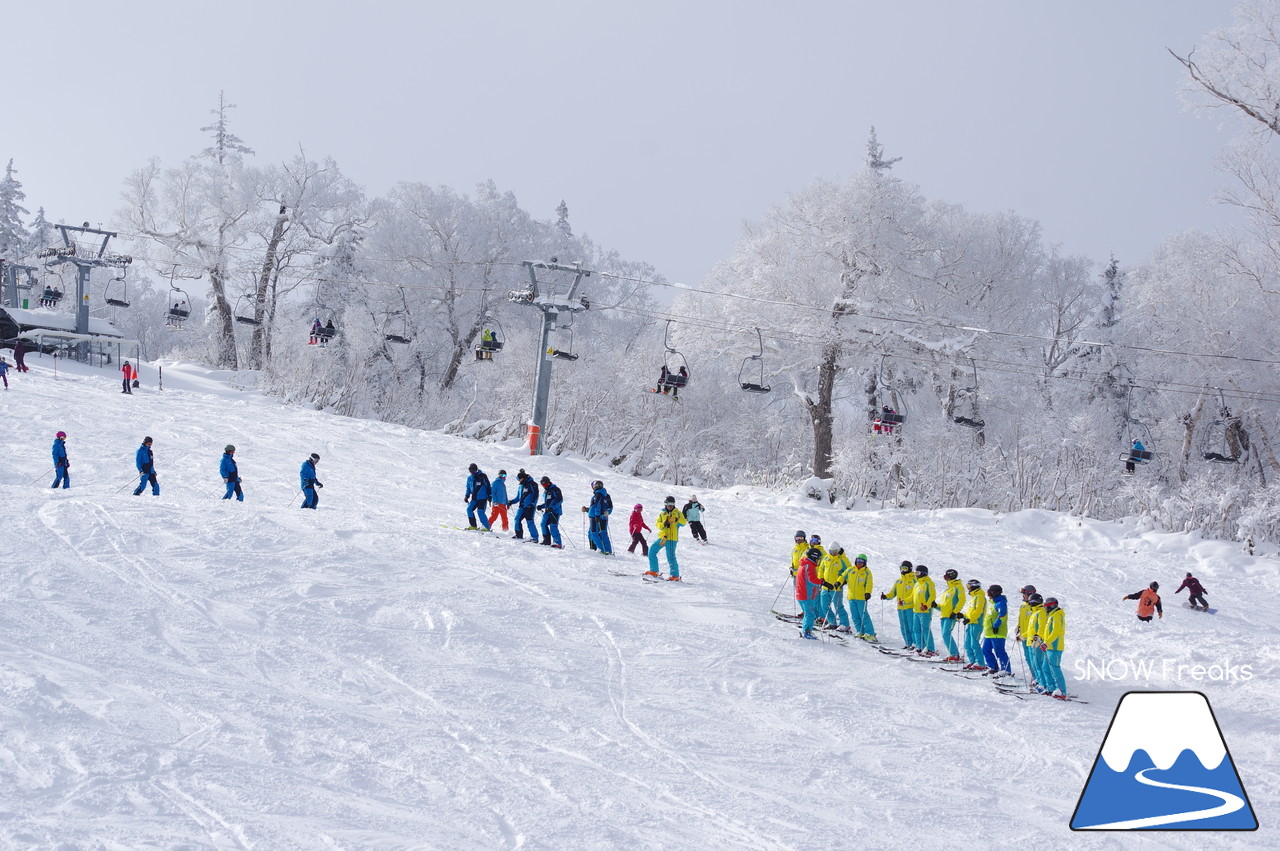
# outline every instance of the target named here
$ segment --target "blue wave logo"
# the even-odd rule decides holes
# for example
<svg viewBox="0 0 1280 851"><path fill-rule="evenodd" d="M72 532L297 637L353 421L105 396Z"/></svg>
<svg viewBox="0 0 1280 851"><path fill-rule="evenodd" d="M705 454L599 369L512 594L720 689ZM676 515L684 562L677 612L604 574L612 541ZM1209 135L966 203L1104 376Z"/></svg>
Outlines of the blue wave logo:
<svg viewBox="0 0 1280 851"><path fill-rule="evenodd" d="M1128 692L1121 699L1069 825L1074 830L1257 830L1258 823L1206 696L1198 692Z"/></svg>

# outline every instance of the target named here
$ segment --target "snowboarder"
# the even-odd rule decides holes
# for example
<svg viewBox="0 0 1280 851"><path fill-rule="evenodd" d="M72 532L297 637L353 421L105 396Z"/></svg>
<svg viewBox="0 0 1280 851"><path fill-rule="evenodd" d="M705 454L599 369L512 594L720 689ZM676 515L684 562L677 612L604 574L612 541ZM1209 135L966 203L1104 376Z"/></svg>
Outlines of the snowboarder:
<svg viewBox="0 0 1280 851"><path fill-rule="evenodd" d="M1061 668L1061 659L1065 644L1065 616L1056 598L1050 597L1043 600L1043 621L1037 646L1043 654L1042 671L1045 676L1042 685L1046 693L1065 700L1067 696L1067 688Z"/></svg>
<svg viewBox="0 0 1280 851"><path fill-rule="evenodd" d="M631 543L628 549L629 554L634 552L637 545L641 546L641 555L647 558L649 547L643 534L643 530L653 531L644 520L642 514L643 504L636 504L629 519L629 531L631 535Z"/></svg>
<svg viewBox="0 0 1280 851"><path fill-rule="evenodd" d="M544 475L540 480L544 497L543 503L537 509L544 511L541 525L542 537L541 544L550 546L554 548L562 548L562 542L559 530L559 521L563 511L563 499L561 489L552 482L549 477Z"/></svg>
<svg viewBox="0 0 1280 851"><path fill-rule="evenodd" d="M868 612L867 602L871 597L873 589L873 575L867 565L867 555L859 553L854 559L852 568L848 574L845 586L852 631L857 637L873 642L877 641L875 629Z"/></svg>
<svg viewBox="0 0 1280 851"><path fill-rule="evenodd" d="M243 501L244 497L241 485L241 480L238 474L238 467L234 458L236 447L230 444L225 447L220 464L220 475L226 484L226 493L222 499L230 499L234 493L237 501Z"/></svg>
<svg viewBox="0 0 1280 851"><path fill-rule="evenodd" d="M0 379L3 379L4 390L9 389L7 378L7 373L9 369L9 364L2 358L0 358Z"/></svg>
<svg viewBox="0 0 1280 851"><path fill-rule="evenodd" d="M1005 647L1008 626L1007 601L1003 593L1002 586L993 583L987 590L989 603L986 608L986 613L983 625L983 654L987 666L997 677L1011 674L1010 663Z"/></svg>
<svg viewBox="0 0 1280 851"><path fill-rule="evenodd" d="M515 499L508 502L517 506L514 538L524 540L522 521L527 527L530 540L536 542L540 540L534 519L539 496L539 487L531 475L520 469L517 474L517 480L520 484Z"/></svg>
<svg viewBox="0 0 1280 851"><path fill-rule="evenodd" d="M981 583L975 579L971 579L966 584L968 591L968 604L963 614L963 619L966 623L964 644L967 664L963 667L969 670L986 670L982 648L982 638L987 602L987 598L981 587Z"/></svg>
<svg viewBox="0 0 1280 851"><path fill-rule="evenodd" d="M319 454L313 453L302 464L300 470L300 486L304 494L304 499L301 505L302 509L316 509L318 505L318 490L324 486L316 477L316 465L320 459Z"/></svg>
<svg viewBox="0 0 1280 851"><path fill-rule="evenodd" d="M819 601L819 594L821 587L817 571L817 565L824 557L824 553L816 548L809 548L800 560L795 577L795 598L803 613L802 627L802 638L818 640L812 631L816 621L816 612ZM675 509L673 501L671 508Z"/></svg>
<svg viewBox="0 0 1280 851"><path fill-rule="evenodd" d="M794 545L791 560L790 575L794 578L799 568L799 563L808 549L806 533L802 530L797 530L794 537Z"/></svg>
<svg viewBox="0 0 1280 851"><path fill-rule="evenodd" d="M500 518L503 532L509 531L508 507L509 503L506 485L507 471L500 470L496 479L491 482L491 510L489 516L489 523L491 530L495 521Z"/></svg>
<svg viewBox="0 0 1280 851"><path fill-rule="evenodd" d="M912 562L905 560L900 565L900 577L887 592L881 593L881 599L896 599L900 630L904 643L903 650L917 650L916 637L916 624L913 612L914 589L915 581Z"/></svg>
<svg viewBox="0 0 1280 851"><path fill-rule="evenodd" d="M702 514L705 509L694 494L682 509L689 526L690 532L694 539L705 545L707 541L707 536L701 520Z"/></svg>
<svg viewBox="0 0 1280 851"><path fill-rule="evenodd" d="M819 576L823 591L820 598L819 609L826 627L847 633L851 631L849 616L844 604L844 588L848 573L852 570L852 565L845 554L844 548L837 542L833 542L831 549L819 565Z"/></svg>
<svg viewBox="0 0 1280 851"><path fill-rule="evenodd" d="M125 360L121 368L122 378L122 393L132 395L132 382L137 376L137 372L129 361Z"/></svg>
<svg viewBox="0 0 1280 851"><path fill-rule="evenodd" d="M645 574L654 577L659 577L658 554L660 550L665 550L669 571L668 581L681 581L678 562L676 556L676 548L678 541L679 527L687 524L683 516L676 506L674 496L667 496L664 501L664 507L655 520L655 526L658 531L658 536L648 555L650 569Z"/></svg>
<svg viewBox="0 0 1280 851"><path fill-rule="evenodd" d="M593 494L589 507L582 507L582 511L587 512L590 523L589 540L593 547L603 555L612 555L612 549L608 531L608 519L613 507L611 499L604 486L602 481L596 480L591 483Z"/></svg>
<svg viewBox="0 0 1280 851"><path fill-rule="evenodd" d="M939 599L940 632L947 652L944 662L961 662L959 647L953 634L957 621L962 620L962 611L965 598L965 591L958 577L958 571L949 568L944 574L946 585Z"/></svg>
<svg viewBox="0 0 1280 851"><path fill-rule="evenodd" d="M1191 572L1187 572L1184 580L1175 592L1176 595L1181 592L1184 588L1188 590L1189 594L1189 598L1188 602L1192 609L1202 608L1207 611L1209 607L1203 596L1208 593L1207 592L1197 578L1194 577Z"/></svg>
<svg viewBox="0 0 1280 851"><path fill-rule="evenodd" d="M481 526L487 531L491 530L488 522L486 511L491 489L488 477L476 464L472 463L468 466L469 473L464 500L467 504L467 514L470 530L478 530ZM477 514L479 522L480 526L477 526Z"/></svg>
<svg viewBox="0 0 1280 851"><path fill-rule="evenodd" d="M60 484L63 489L69 488L69 471L70 465L65 445L67 436L65 432L57 431L52 448L52 457L54 464L56 476L51 488L58 488Z"/></svg>
<svg viewBox="0 0 1280 851"><path fill-rule="evenodd" d="M932 635L932 614L936 599L936 590L934 582L930 577L928 566L918 564L915 568L915 581L913 593L913 611L915 616L917 649L922 656L937 656Z"/></svg>
<svg viewBox="0 0 1280 851"><path fill-rule="evenodd" d="M15 367L18 372L28 372L30 368L25 365L25 345L23 340L19 338L16 342L13 349L15 360Z"/></svg>
<svg viewBox="0 0 1280 851"><path fill-rule="evenodd" d="M1138 620L1149 623L1153 621L1153 611L1158 618L1162 619L1163 615L1161 599L1157 592L1159 587L1158 582L1152 581L1148 588L1123 597L1122 600L1138 600L1137 613Z"/></svg>
<svg viewBox="0 0 1280 851"><path fill-rule="evenodd" d="M137 487L133 492L133 496L141 495L147 484L151 485L153 495L159 496L160 492L154 466L154 457L152 449L153 439L149 436L145 436L135 455L135 463L141 478Z"/></svg>

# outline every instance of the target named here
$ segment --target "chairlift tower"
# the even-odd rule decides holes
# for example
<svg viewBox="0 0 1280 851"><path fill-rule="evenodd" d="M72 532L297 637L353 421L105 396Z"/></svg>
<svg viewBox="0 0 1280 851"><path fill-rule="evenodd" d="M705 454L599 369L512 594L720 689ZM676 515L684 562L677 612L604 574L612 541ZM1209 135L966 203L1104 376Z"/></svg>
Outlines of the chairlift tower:
<svg viewBox="0 0 1280 851"><path fill-rule="evenodd" d="M91 228L87 221L81 226L55 225L62 238L62 245L41 250L37 256L46 260L45 265L49 267L70 263L77 268L76 316L75 333L87 336L89 325L89 298L90 276L93 269L102 267L123 268L132 263L132 257L125 255L108 255L105 250L111 238L116 237L117 233ZM77 348L83 353L87 344L81 343Z"/></svg>
<svg viewBox="0 0 1280 851"><path fill-rule="evenodd" d="M37 267L29 266L9 261L0 260L0 267L3 271L3 276L5 299L6 304L10 307L17 308L21 307L18 292L19 288L17 275L21 272L28 276L28 281L38 271Z"/></svg>
<svg viewBox="0 0 1280 851"><path fill-rule="evenodd" d="M551 337L561 313L573 314L589 309L589 301L578 293L583 280L593 274L576 263L571 265L562 265L553 257L546 263L523 262L530 279L530 289L510 291L508 297L511 302L537 308L542 314L540 344L538 350L533 411L529 429L530 455L539 455L542 450L542 436L548 409L553 357L550 351ZM567 291L561 294L538 281L538 270L573 273L574 278Z"/></svg>

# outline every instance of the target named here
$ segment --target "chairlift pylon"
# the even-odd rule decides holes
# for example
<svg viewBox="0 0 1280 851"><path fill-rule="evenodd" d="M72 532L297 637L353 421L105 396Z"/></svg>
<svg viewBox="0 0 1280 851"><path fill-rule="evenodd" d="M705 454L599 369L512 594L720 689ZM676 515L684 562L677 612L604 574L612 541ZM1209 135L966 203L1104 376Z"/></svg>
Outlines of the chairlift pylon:
<svg viewBox="0 0 1280 851"><path fill-rule="evenodd" d="M762 334L759 328L755 328L758 338L758 353L745 358L740 368L738 379L740 386L743 391L762 394L771 392L771 387L765 383L763 354L764 354ZM757 379L753 382L744 380L744 373L750 361L756 361L758 365L758 374L754 374L750 377Z"/></svg>

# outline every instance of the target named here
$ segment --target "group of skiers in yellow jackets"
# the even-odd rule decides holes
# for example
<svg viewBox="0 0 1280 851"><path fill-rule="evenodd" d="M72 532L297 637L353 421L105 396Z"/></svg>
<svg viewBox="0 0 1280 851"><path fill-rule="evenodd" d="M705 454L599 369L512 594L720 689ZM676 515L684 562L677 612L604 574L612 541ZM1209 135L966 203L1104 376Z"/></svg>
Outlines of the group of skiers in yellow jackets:
<svg viewBox="0 0 1280 851"><path fill-rule="evenodd" d="M976 578L962 583L956 569L944 571L945 584L940 594L927 566L903 560L899 577L879 598L895 601L904 645L901 651L936 658L932 624L933 613L938 612L940 632L946 653L941 662L964 663L963 668L997 677L1012 676L1005 646L1009 625L1007 602L1000 584L984 588ZM879 643L867 606L873 594L873 577L865 554L858 554L851 562L840 543L824 549L820 536L796 531L791 568L796 587L796 599L804 613L801 636L812 639L814 627L852 634L868 642ZM1060 663L1065 644L1065 614L1054 597L1043 598L1030 584L1020 590L1023 601L1017 616L1015 639L1020 642L1028 670L1034 679L1033 690L1064 697L1068 694ZM963 653L954 632L961 624Z"/></svg>

